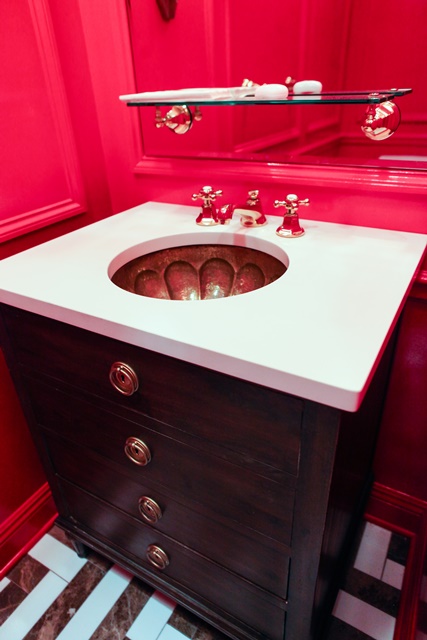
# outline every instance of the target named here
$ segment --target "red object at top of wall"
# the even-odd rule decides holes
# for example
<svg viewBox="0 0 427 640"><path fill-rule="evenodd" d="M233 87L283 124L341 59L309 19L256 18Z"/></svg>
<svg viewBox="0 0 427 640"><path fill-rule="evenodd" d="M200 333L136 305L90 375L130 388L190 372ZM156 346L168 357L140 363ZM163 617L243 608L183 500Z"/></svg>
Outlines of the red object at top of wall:
<svg viewBox="0 0 427 640"><path fill-rule="evenodd" d="M176 12L177 4L176 0L156 0L159 9L162 16L163 20L168 21L174 18Z"/></svg>

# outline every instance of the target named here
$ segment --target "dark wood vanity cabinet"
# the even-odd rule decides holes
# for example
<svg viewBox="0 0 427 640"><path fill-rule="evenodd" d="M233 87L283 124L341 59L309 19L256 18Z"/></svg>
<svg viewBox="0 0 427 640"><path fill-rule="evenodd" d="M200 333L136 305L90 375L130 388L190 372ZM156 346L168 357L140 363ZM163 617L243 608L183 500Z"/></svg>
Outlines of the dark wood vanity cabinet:
<svg viewBox="0 0 427 640"><path fill-rule="evenodd" d="M102 553L236 639L305 640L321 637L322 619L332 603L347 544L367 490L387 367L384 358L359 412L350 414L253 384L5 305L1 306L2 343L59 511L58 523L78 542ZM132 395L125 395L113 386L112 381L125 389L138 385Z"/></svg>

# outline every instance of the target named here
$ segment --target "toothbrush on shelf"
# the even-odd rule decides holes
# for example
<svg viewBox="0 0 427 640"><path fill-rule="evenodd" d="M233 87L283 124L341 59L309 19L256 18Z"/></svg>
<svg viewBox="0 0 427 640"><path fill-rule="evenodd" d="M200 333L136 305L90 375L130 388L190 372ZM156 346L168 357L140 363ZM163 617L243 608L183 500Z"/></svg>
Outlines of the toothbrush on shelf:
<svg viewBox="0 0 427 640"><path fill-rule="evenodd" d="M126 102L138 101L147 102L171 101L196 100L233 100L248 97L254 97L255 87L231 87L229 88L191 88L176 90L171 90L147 92L123 95L119 96L119 99Z"/></svg>

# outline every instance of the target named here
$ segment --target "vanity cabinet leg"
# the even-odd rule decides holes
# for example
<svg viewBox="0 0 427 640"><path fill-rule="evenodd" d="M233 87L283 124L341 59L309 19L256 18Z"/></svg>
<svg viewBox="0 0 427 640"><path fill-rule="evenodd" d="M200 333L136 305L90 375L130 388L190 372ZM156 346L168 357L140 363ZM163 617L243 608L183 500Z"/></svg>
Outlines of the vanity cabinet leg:
<svg viewBox="0 0 427 640"><path fill-rule="evenodd" d="M70 541L75 551L80 558L85 558L87 557L89 552L89 548L81 542L75 539L71 538L70 537Z"/></svg>

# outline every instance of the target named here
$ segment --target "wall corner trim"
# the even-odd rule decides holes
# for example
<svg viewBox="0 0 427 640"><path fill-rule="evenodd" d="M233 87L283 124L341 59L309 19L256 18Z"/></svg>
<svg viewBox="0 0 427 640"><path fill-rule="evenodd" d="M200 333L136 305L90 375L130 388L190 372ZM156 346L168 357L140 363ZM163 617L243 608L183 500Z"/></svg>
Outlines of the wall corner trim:
<svg viewBox="0 0 427 640"><path fill-rule="evenodd" d="M47 481L22 504L5 520L0 525L0 581L12 567L37 541L53 524L57 513Z"/></svg>

